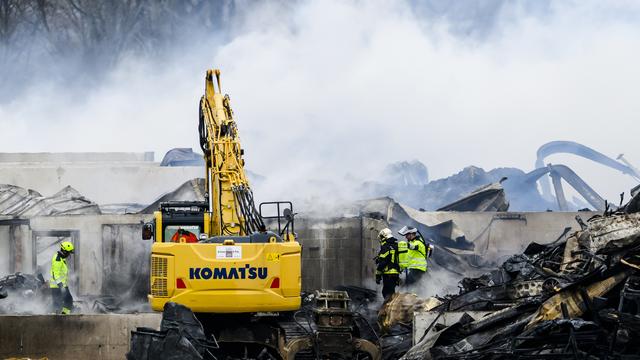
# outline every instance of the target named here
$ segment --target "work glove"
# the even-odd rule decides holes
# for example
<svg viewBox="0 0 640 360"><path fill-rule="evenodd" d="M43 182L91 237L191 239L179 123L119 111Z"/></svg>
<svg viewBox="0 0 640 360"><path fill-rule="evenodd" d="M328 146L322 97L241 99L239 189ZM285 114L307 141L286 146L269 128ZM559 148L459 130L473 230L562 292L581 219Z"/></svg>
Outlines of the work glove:
<svg viewBox="0 0 640 360"><path fill-rule="evenodd" d="M375 278L376 284L380 285L378 284L380 284L382 280L382 276L380 275L376 275Z"/></svg>
<svg viewBox="0 0 640 360"><path fill-rule="evenodd" d="M63 283L57 283L58 288L62 290L66 287L64 286Z"/></svg>

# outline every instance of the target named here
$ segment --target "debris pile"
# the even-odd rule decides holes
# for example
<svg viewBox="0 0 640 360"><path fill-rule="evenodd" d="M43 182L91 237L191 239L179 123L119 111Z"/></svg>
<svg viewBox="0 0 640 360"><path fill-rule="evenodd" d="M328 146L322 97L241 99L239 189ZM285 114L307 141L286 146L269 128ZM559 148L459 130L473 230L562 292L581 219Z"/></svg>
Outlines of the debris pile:
<svg viewBox="0 0 640 360"><path fill-rule="evenodd" d="M395 293L386 301L377 313L377 324L379 328L383 359L386 360L393 360L397 359L407 352L411 348L413 341L413 316L415 312L424 311L428 311L442 303L435 298L421 299L414 294L406 293Z"/></svg>
<svg viewBox="0 0 640 360"><path fill-rule="evenodd" d="M417 295L409 293L395 293L384 305L381 309L378 315L378 323L383 334L389 332L393 326L400 324L410 326L413 320L413 316L414 312L423 311L428 311L442 304L442 302L436 298L420 299Z"/></svg>
<svg viewBox="0 0 640 360"><path fill-rule="evenodd" d="M503 212L508 210L509 204L506 198L504 189L501 184L508 178L503 177L500 181L483 186L477 189L460 199L452 203L437 209L437 211L484 211Z"/></svg>
<svg viewBox="0 0 640 360"><path fill-rule="evenodd" d="M206 339L203 326L190 309L180 304L170 302L165 305L162 318L161 326L159 331L148 328L139 328L131 334L130 350L126 355L127 360L167 360L171 359L198 360L204 359L206 355L211 355L208 350L218 348L217 342Z"/></svg>
<svg viewBox="0 0 640 360"><path fill-rule="evenodd" d="M171 302L165 303L160 331L147 328L139 328L131 333L130 349L127 360L218 359L366 359L379 360L381 356L379 339L375 325L375 312L372 323L367 308L375 298L375 291L350 285L338 291L326 290L303 294L303 303L300 310L289 314L257 314L249 316L206 315L199 314L202 324L188 307ZM354 293L356 301L352 303L348 293Z"/></svg>
<svg viewBox="0 0 640 360"><path fill-rule="evenodd" d="M560 239L550 244L531 243L522 254L513 255L497 269L476 278L465 278L460 283L460 295L442 297L443 303L432 310L440 316L449 312L470 312L487 311L491 313L476 320L467 313L454 324L447 326L437 324L438 317L431 323L418 343L404 355L403 359L454 359L569 358L639 358L640 343L632 340L640 338L640 216L635 206L629 205L619 212L595 216L585 223L579 221L582 229L564 240ZM638 203L636 198L628 204Z"/></svg>
<svg viewBox="0 0 640 360"><path fill-rule="evenodd" d="M0 278L0 314L32 313L34 309L41 310L41 306L34 306L34 302L49 302L50 298L50 291L46 285L45 281L41 274L34 275L17 272L17 273Z"/></svg>

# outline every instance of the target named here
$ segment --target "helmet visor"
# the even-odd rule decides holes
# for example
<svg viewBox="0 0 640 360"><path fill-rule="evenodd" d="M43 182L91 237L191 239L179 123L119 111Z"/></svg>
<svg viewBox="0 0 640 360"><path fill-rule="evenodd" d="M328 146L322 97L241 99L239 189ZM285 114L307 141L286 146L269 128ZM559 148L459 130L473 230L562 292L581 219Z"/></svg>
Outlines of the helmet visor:
<svg viewBox="0 0 640 360"><path fill-rule="evenodd" d="M406 226L405 226L397 232L397 233L403 236L407 235L405 234L413 233L417 233L417 229L412 227Z"/></svg>

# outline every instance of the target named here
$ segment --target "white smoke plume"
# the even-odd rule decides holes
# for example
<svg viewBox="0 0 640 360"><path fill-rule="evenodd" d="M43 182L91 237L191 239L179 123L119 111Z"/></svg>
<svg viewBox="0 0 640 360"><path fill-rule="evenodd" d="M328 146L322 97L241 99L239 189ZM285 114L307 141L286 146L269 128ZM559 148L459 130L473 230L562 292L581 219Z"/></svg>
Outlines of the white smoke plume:
<svg viewBox="0 0 640 360"><path fill-rule="evenodd" d="M203 91L203 72L212 66L222 69L223 90L230 94L237 117L249 169L269 178L258 200L298 197L347 198L354 189L340 185L345 178L375 179L384 165L392 161L418 159L427 165L432 178L445 177L471 164L488 169L505 165L532 170L537 146L552 140L574 140L614 157L623 151L628 159L640 164L640 146L635 133L639 108L635 87L640 81L640 3L632 1L601 2L597 1L496 1L474 6L449 5L445 2L308 0L296 2L239 3L240 10L218 32L185 38L171 55L156 59L143 56L125 56L97 82L78 89L54 74L33 80L26 91L0 104L0 126L3 130L3 152L71 151L155 151L158 155L173 147L197 147L197 103ZM612 199L635 183L612 171L568 157L556 156L548 161L569 163L598 191Z"/></svg>

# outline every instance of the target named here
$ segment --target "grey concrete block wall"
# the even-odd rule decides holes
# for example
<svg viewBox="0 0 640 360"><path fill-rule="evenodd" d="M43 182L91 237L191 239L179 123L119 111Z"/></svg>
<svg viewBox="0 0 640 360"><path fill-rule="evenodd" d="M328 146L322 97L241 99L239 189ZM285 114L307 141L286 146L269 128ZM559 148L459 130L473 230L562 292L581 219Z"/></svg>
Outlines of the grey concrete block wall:
<svg viewBox="0 0 640 360"><path fill-rule="evenodd" d="M23 219L15 219L5 218L0 220L0 276L9 273L13 273L19 271L30 271L31 267L26 263L31 261L28 255L32 248L30 239L31 235L29 227Z"/></svg>
<svg viewBox="0 0 640 360"><path fill-rule="evenodd" d="M124 359L129 347L130 332L138 327L147 327L159 329L161 317L161 313L149 313L147 314L136 314L70 315L66 316L52 315L20 316L0 315L0 358L40 358L74 360L119 360Z"/></svg>
<svg viewBox="0 0 640 360"><path fill-rule="evenodd" d="M99 162L107 163L122 162L154 162L154 152L71 152L53 153L49 152L31 153L3 153L0 153L0 163L14 163L17 165L22 165L40 163L65 163L90 162L94 163Z"/></svg>
<svg viewBox="0 0 640 360"><path fill-rule="evenodd" d="M332 288L338 285L358 285L362 283L362 219L357 217L353 218L327 219L311 219L302 217L297 219L296 228L298 235L298 239L303 248L302 255L302 262L303 272L302 287L307 290Z"/></svg>
<svg viewBox="0 0 640 360"><path fill-rule="evenodd" d="M0 226L0 254L11 254L10 231L10 226ZM0 256L0 274L6 274L11 272L10 264L10 260L8 256Z"/></svg>
<svg viewBox="0 0 640 360"><path fill-rule="evenodd" d="M148 262L151 243L140 239L141 221L149 221L150 215L70 215L72 216L41 217L30 219L30 225L23 226L22 257L18 265L9 270L10 256L9 226L0 226L0 246L6 246L7 252L0 252L1 276L17 271L32 273L37 269L33 267L34 257L33 238L35 233L54 232L70 232L75 233L78 250L73 259L77 267L74 271L77 281L71 288L80 295L108 295L111 285L121 283L122 273L136 271L139 276L128 277L132 282L136 282L140 286L149 286L143 280L148 277ZM369 255L363 256L362 218L318 219L299 218L296 227L303 250L302 258L303 268L303 289L331 288L341 284L358 285L362 284L363 272L363 264L372 259L376 250L374 246L369 246ZM45 268L44 277L49 279ZM127 263L136 263L129 267ZM363 261L365 257L370 260Z"/></svg>
<svg viewBox="0 0 640 360"><path fill-rule="evenodd" d="M34 273L34 234L53 232L70 233L77 237L79 251L73 259L78 277L74 290L80 295L101 295L122 281L116 278L121 274L114 269L136 272L130 283L136 282L138 287L146 286L148 260L151 243L140 239L141 221L150 221L150 215L71 215L52 217L39 217L31 219L29 225L10 226L0 222L0 276L17 271ZM379 245L377 237L379 230L387 226L385 221L359 217L328 219L297 217L296 228L298 238L303 247L302 259L303 289L333 288L337 285L361 285L372 286L375 269L373 259L377 253ZM521 213L522 220L496 219L497 213L420 212L415 218L423 216L436 223L452 219L471 241L476 244L476 251L486 257L498 258L520 252L530 242L548 243L556 239L565 227L579 228L574 218L577 214L586 221L593 213ZM44 277L48 278L45 268Z"/></svg>
<svg viewBox="0 0 640 360"><path fill-rule="evenodd" d="M0 276L15 272L33 273L41 271L46 280L49 276L48 271L49 256L56 251L54 244L64 240L74 241L78 251L71 258L72 273L71 286L73 291L79 295L103 295L103 280L122 273L113 272L114 256L138 254L146 265L150 251L150 242L141 240L141 221L149 221L150 215L68 215L51 217L38 217L30 219L28 225L13 226L0 224L0 249L7 247L8 251L0 253ZM47 242L43 246L50 249L42 249L38 244L39 238L46 238ZM143 265L139 271L147 271ZM11 228L14 236L8 235ZM72 237L66 238L66 233ZM45 252L39 255L40 250Z"/></svg>
<svg viewBox="0 0 640 360"><path fill-rule="evenodd" d="M509 255L522 252L530 242L548 243L557 239L566 227L570 227L572 233L580 228L574 217L579 216L585 221L596 214L592 212L523 212L519 213L513 212L504 213L484 212L423 212L405 207L410 216L424 223L431 225L451 220L463 231L467 239L475 244L474 253L490 259L502 259Z"/></svg>
<svg viewBox="0 0 640 360"><path fill-rule="evenodd" d="M374 259L377 255L380 247L378 237L379 232L384 228L388 227L388 224L382 220L367 218L363 218L363 250L361 276L362 281L360 285L374 288L375 284L373 281L375 274L376 265Z"/></svg>

